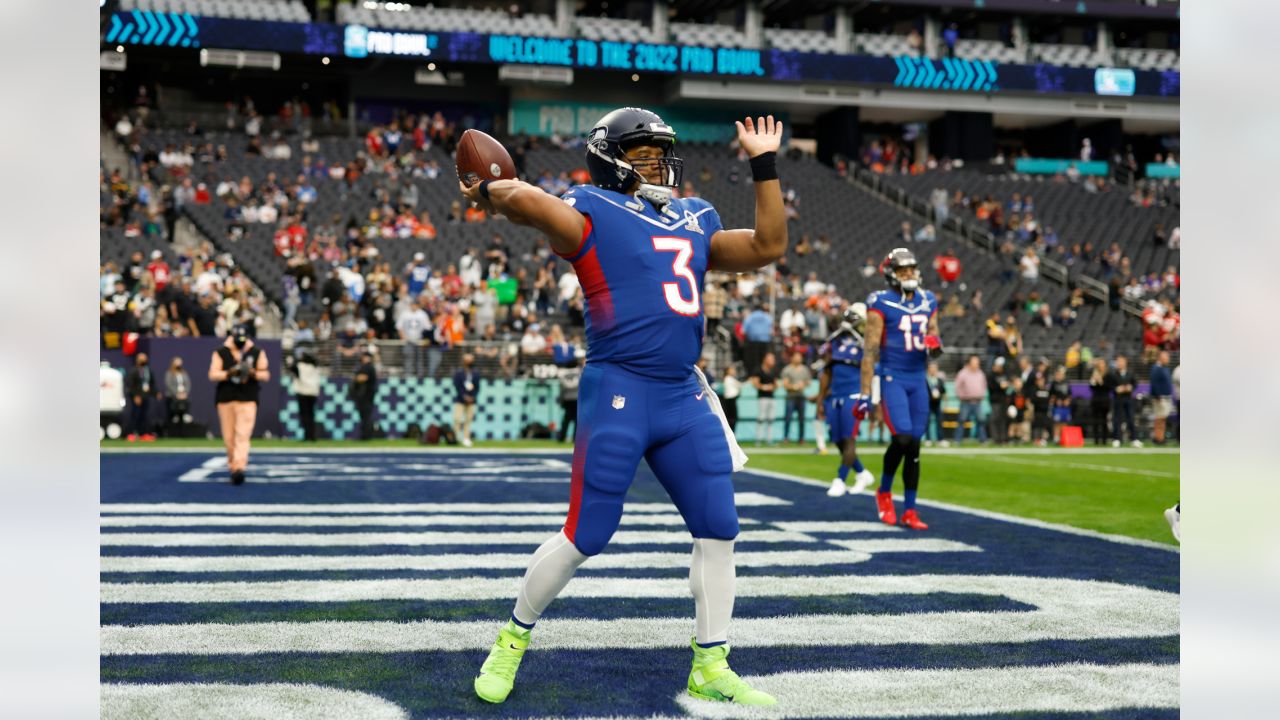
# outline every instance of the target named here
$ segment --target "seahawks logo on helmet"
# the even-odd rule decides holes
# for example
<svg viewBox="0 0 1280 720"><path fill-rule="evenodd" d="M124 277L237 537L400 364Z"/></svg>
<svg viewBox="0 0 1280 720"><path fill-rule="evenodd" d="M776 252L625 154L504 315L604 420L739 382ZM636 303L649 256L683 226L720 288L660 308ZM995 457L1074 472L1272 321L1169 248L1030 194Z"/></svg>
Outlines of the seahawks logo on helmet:
<svg viewBox="0 0 1280 720"><path fill-rule="evenodd" d="M626 158L626 151L637 146L650 146L660 148L664 154L658 160L663 176L660 186L671 188L678 187L682 178L683 160L674 155L675 130L653 112L638 108L627 107L614 110L600 119L588 134L586 153L586 164L593 184L604 189L619 192L630 192L646 182Z"/></svg>
<svg viewBox="0 0 1280 720"><path fill-rule="evenodd" d="M913 253L905 248L894 248L885 258L880 265L880 269L886 281L890 287L900 292L913 293L919 288L920 280L920 273L918 265ZM904 268L911 268L911 273L904 278L897 272Z"/></svg>

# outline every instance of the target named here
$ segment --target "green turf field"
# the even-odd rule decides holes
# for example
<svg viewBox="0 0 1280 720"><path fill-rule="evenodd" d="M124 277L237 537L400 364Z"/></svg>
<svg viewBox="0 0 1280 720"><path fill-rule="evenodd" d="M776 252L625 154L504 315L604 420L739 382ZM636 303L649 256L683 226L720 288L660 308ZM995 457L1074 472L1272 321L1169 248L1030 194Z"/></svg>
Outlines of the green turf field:
<svg viewBox="0 0 1280 720"><path fill-rule="evenodd" d="M1026 448L1005 453L982 450L975 452L923 449L920 499L939 501L1103 532L1174 544L1161 512L1179 500L1179 456L1177 452L1137 453L1122 448L1031 451ZM748 446L749 467L811 478L825 486L835 474L836 456L817 456L808 450L760 449ZM254 441L254 449L289 449L294 450L338 448L357 450L385 448L413 449L421 446L406 440L376 440L365 443L346 441L322 441L308 444L278 439ZM178 448L220 449L219 440L163 440L153 443L102 442L102 448L147 450ZM477 441L476 449L571 449L570 445L541 440ZM865 446L862 456L869 469L878 474L881 467L882 449ZM894 491L901 491L900 477Z"/></svg>

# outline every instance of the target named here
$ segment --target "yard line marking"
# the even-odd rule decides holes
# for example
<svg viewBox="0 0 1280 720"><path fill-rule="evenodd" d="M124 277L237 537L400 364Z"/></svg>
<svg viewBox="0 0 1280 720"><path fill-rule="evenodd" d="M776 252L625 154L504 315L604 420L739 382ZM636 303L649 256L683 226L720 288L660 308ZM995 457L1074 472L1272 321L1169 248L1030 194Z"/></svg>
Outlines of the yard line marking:
<svg viewBox="0 0 1280 720"><path fill-rule="evenodd" d="M127 556L102 556L100 571L104 573L149 572L247 572L377 570L526 569L531 559L530 553L496 553L486 554L340 556L306 555L280 555L274 556L240 555L179 557ZM817 566L860 563L870 559L873 553L854 547L844 550L767 551L735 553L737 567L800 566ZM592 558L584 565L584 569L625 569L688 568L690 561L690 552L611 553L607 551ZM875 552L942 552L934 543L907 546L903 540L900 545Z"/></svg>
<svg viewBox="0 0 1280 720"><path fill-rule="evenodd" d="M1082 639L1170 637L1179 635L1178 594L1109 582L1012 576L922 575L807 579L812 590L823 580L838 581L840 595L925 594L940 592L994 595L1039 608L1033 611L911 613L900 615L868 614L833 614L735 619L735 645L746 647L921 644L942 645L1008 643ZM101 627L100 644L102 655L141 654L177 654L206 655L299 652L393 652L487 650L501 619L490 621L346 621L178 624ZM636 617L621 620L545 619L539 623L538 647L547 649L672 648L687 646L691 618ZM767 590L789 594L798 584L796 578L747 578L739 578L739 586L748 593ZM594 584L577 577L565 589L577 595ZM666 580L673 594L678 583L682 597L688 597L687 582ZM503 581L509 598L518 583L514 578ZM832 627L840 628L839 638L832 638ZM626 590L643 587L633 581Z"/></svg>
<svg viewBox="0 0 1280 720"><path fill-rule="evenodd" d="M296 555L148 556L105 556L101 558L100 573L175 572L179 573L389 570L525 569L532 558L528 553L481 554L344 556ZM981 548L959 542L929 538L829 540L847 550L760 551L735 553L736 567L770 567L823 566L866 562L875 554L904 553L981 552ZM607 551L587 561L583 569L641 569L688 568L690 553L612 553Z"/></svg>
<svg viewBox="0 0 1280 720"><path fill-rule="evenodd" d="M1173 553L1180 553L1180 547L1154 541L1106 533L1045 521L974 508L933 500L918 499L917 505L936 508L1035 528L1044 529L1121 544L1160 550ZM773 471L756 469L748 471L756 475L784 480L813 487L826 487L831 481L811 478ZM895 499L902 500L902 495L894 495Z"/></svg>
<svg viewBox="0 0 1280 720"><path fill-rule="evenodd" d="M834 718L924 716L970 716L1015 713L1041 714L1058 712L1089 713L1132 708L1178 708L1180 665L1141 663L1110 665L1074 663L1065 665L1030 667L1022 666L967 669L941 669L827 670L786 672L750 678L754 686L779 698L776 708L754 708L738 705L700 701L682 692L673 699L682 709L696 717L721 719L775 717L802 718L827 717Z"/></svg>
<svg viewBox="0 0 1280 720"><path fill-rule="evenodd" d="M1169 478L1179 478L1178 474L1169 472L1137 469L1117 466L1075 462L1064 462L1060 461L1046 462L1018 459L996 456L990 456L988 460L1009 464L1029 465L1039 467L1066 467L1093 470L1112 473Z"/></svg>
<svg viewBox="0 0 1280 720"><path fill-rule="evenodd" d="M770 524L784 530L808 533L857 533L861 532L884 533L904 533L904 529L877 521L778 521Z"/></svg>
<svg viewBox="0 0 1280 720"><path fill-rule="evenodd" d="M478 526L483 527L538 526L554 529L563 525L563 518L557 515L349 515L335 516L313 515L126 515L108 515L101 518L101 527L171 527L216 526L234 527L249 526L314 527L401 526ZM637 513L621 517L621 525L655 525L685 527L685 520L677 513ZM757 525L760 521L745 518L738 520L743 525Z"/></svg>
<svg viewBox="0 0 1280 720"><path fill-rule="evenodd" d="M372 694L311 684L279 683L234 684L212 683L180 683L146 684L103 683L100 687L100 720L135 720L139 718L199 718L203 720L241 720L245 718L307 718L311 720L347 720L354 717L363 720L406 720L409 716L399 705Z"/></svg>
<svg viewBox="0 0 1280 720"><path fill-rule="evenodd" d="M103 503L100 507L103 514L345 514L403 513L474 513L507 514L547 513L566 515L569 503L549 503L295 503ZM790 501L757 492L741 492L735 494L735 504L739 507L770 506L790 506ZM629 503L624 506L624 513L649 512L670 512L674 505L667 503Z"/></svg>
<svg viewBox="0 0 1280 720"><path fill-rule="evenodd" d="M354 533L101 533L101 546L179 547L192 546L361 546L380 545L403 546L446 545L539 545L549 537L545 531L487 533L481 532ZM685 531L621 531L611 539L612 544L691 544L691 538ZM773 530L750 530L739 536L739 541L758 542L818 542L815 538L801 533Z"/></svg>

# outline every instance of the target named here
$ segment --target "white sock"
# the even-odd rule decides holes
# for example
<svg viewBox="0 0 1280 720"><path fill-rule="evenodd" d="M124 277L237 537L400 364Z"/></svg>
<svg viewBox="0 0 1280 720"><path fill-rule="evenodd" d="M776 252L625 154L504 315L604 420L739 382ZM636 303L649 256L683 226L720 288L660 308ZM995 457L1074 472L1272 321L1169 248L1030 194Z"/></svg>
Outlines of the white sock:
<svg viewBox="0 0 1280 720"><path fill-rule="evenodd" d="M521 623L532 626L538 620L545 609L558 595L573 576L578 568L589 557L579 552L562 530L541 545L535 553L524 576L512 616Z"/></svg>
<svg viewBox="0 0 1280 720"><path fill-rule="evenodd" d="M821 452L826 452L826 442L825 437L826 425L824 421L815 419L814 424L816 443L817 448Z"/></svg>
<svg viewBox="0 0 1280 720"><path fill-rule="evenodd" d="M735 598L735 583L734 540L702 539L695 537L690 572L690 583L695 602L695 632L696 642L703 645L726 641Z"/></svg>

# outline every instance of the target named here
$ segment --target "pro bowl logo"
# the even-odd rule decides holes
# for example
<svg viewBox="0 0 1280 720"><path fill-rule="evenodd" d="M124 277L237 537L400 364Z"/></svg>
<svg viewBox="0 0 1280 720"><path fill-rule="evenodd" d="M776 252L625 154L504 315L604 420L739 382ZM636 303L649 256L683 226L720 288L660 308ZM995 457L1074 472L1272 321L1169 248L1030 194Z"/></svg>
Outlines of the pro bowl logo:
<svg viewBox="0 0 1280 720"><path fill-rule="evenodd" d="M368 28L361 25L347 25L345 29L344 38L344 53L347 57L360 58L368 57Z"/></svg>

